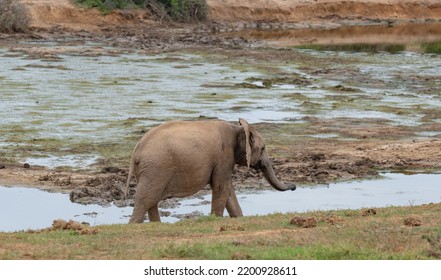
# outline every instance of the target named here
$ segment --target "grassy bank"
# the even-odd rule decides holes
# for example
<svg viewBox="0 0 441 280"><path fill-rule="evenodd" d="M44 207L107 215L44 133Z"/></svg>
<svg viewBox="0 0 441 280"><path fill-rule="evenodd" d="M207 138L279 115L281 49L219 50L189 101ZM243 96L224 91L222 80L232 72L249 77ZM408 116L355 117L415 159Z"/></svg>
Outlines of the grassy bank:
<svg viewBox="0 0 441 280"><path fill-rule="evenodd" d="M171 224L115 225L66 229L55 227L37 232L0 233L0 259L441 259L441 203L419 206L393 207L369 210L344 210L328 212L316 212L289 214L275 214L266 216L246 217L236 219L207 217ZM295 216L310 218L313 222L309 228L289 223Z"/></svg>

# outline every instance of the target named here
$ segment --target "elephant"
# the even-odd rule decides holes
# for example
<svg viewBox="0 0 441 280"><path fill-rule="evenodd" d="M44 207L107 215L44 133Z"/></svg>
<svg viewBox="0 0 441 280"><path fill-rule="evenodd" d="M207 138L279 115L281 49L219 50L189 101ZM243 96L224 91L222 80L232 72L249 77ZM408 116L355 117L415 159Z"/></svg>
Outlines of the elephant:
<svg viewBox="0 0 441 280"><path fill-rule="evenodd" d="M173 121L167 122L151 129L139 140L132 153L126 187L124 194L126 198L132 174L134 174L137 184L134 200L134 208L129 223L142 223L147 211L150 222L160 222L160 217L158 209L158 202L165 199L175 197L185 197L194 194L209 184L212 192L211 214L222 217L225 207L231 217L243 216L243 214L232 184L232 175L235 164L249 167L262 171L263 175L273 188L280 191L295 190L297 186L292 183L286 184L279 181L275 175L271 162L265 150L265 143L259 132L244 119L239 119L239 125L220 120Z"/></svg>

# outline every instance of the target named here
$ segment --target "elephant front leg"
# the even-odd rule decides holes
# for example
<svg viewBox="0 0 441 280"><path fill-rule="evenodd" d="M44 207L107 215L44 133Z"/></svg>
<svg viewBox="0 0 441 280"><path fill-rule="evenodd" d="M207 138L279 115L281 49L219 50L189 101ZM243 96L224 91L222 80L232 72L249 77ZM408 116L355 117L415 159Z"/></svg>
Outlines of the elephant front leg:
<svg viewBox="0 0 441 280"><path fill-rule="evenodd" d="M212 189L212 197L211 214L222 218L224 210L227 204L227 201L230 195L230 190L232 186L231 180L226 182L218 183L212 183L211 187Z"/></svg>
<svg viewBox="0 0 441 280"><path fill-rule="evenodd" d="M230 193L230 194L227 200L226 207L230 217L239 217L243 216L242 210L240 206L234 189L232 187Z"/></svg>

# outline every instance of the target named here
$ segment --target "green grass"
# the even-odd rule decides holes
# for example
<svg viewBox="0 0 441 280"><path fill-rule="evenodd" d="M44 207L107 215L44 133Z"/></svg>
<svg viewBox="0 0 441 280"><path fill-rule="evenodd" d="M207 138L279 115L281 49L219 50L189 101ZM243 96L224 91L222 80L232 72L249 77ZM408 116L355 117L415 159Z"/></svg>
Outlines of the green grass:
<svg viewBox="0 0 441 280"><path fill-rule="evenodd" d="M314 212L290 214L281 214L236 218L219 218L211 216L171 224L159 223L150 223L131 225L111 225L88 228L98 230L96 234L82 234L72 230L45 230L33 233L26 232L0 233L0 259L324 259L439 259L441 255L441 224L439 218L441 211L441 203L420 206L406 207L393 207L377 209L377 215L363 216L361 210L346 210L327 212ZM312 228L303 228L290 224L290 219L294 216L317 217L318 225ZM410 217L421 220L422 225L417 227L405 226L404 220ZM335 219L331 223L329 217Z"/></svg>
<svg viewBox="0 0 441 280"><path fill-rule="evenodd" d="M87 8L97 8L104 14L108 14L111 10L116 9L123 9L129 7L135 7L132 1L120 0L112 0L108 1L102 0L76 0L77 3Z"/></svg>
<svg viewBox="0 0 441 280"><path fill-rule="evenodd" d="M439 42L424 43L422 44L422 48L425 53L428 53L441 54L441 41L437 41Z"/></svg>
<svg viewBox="0 0 441 280"><path fill-rule="evenodd" d="M181 22L185 22L202 21L206 19L207 15L207 5L205 0L157 0L155 1L139 0L77 0L75 2L87 8L98 8L103 14L107 14L115 9L138 8L149 8L151 13L161 19L170 19Z"/></svg>

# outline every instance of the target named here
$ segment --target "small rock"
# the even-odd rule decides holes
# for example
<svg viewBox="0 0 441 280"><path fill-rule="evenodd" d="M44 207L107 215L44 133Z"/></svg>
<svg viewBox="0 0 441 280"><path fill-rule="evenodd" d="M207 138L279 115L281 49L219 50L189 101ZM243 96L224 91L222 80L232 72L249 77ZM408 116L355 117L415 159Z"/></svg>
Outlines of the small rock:
<svg viewBox="0 0 441 280"><path fill-rule="evenodd" d="M422 225L422 221L416 218L411 217L404 219L404 223L406 226L410 226L415 227L420 226Z"/></svg>
<svg viewBox="0 0 441 280"><path fill-rule="evenodd" d="M67 225L68 222L62 219L56 219L58 220L54 220L52 224L52 228L55 229L64 229L68 226Z"/></svg>
<svg viewBox="0 0 441 280"><path fill-rule="evenodd" d="M339 223L344 221L344 219L340 217L332 215L329 216L323 217L323 218L319 220L333 225L335 225Z"/></svg>
<svg viewBox="0 0 441 280"><path fill-rule="evenodd" d="M362 216L375 215L377 214L377 210L373 208L368 209L364 210L361 213Z"/></svg>
<svg viewBox="0 0 441 280"><path fill-rule="evenodd" d="M318 161L325 160L326 157L325 156L323 153L317 153L315 154L311 154L311 159L314 161Z"/></svg>
<svg viewBox="0 0 441 280"><path fill-rule="evenodd" d="M296 216L295 218L294 216L290 222L290 224L297 225L303 228L309 228L316 227L318 222L316 218L314 217L311 218L301 217Z"/></svg>
<svg viewBox="0 0 441 280"><path fill-rule="evenodd" d="M30 168L30 164L26 163L22 166L25 168Z"/></svg>
<svg viewBox="0 0 441 280"><path fill-rule="evenodd" d="M232 260L250 260L252 257L250 255L238 252L234 253L231 257Z"/></svg>
<svg viewBox="0 0 441 280"><path fill-rule="evenodd" d="M100 231L99 230L95 228L90 228L78 222L72 220L66 221L62 219L58 219L53 221L51 230L73 230L77 232L78 234L83 235L92 234L96 234Z"/></svg>
<svg viewBox="0 0 441 280"><path fill-rule="evenodd" d="M221 232L226 231L243 231L246 229L242 226L236 226L238 227L232 226L221 226L219 231Z"/></svg>
<svg viewBox="0 0 441 280"><path fill-rule="evenodd" d="M107 167L103 168L102 172L105 173L118 173L123 171L123 170L117 167L109 166L111 167Z"/></svg>

